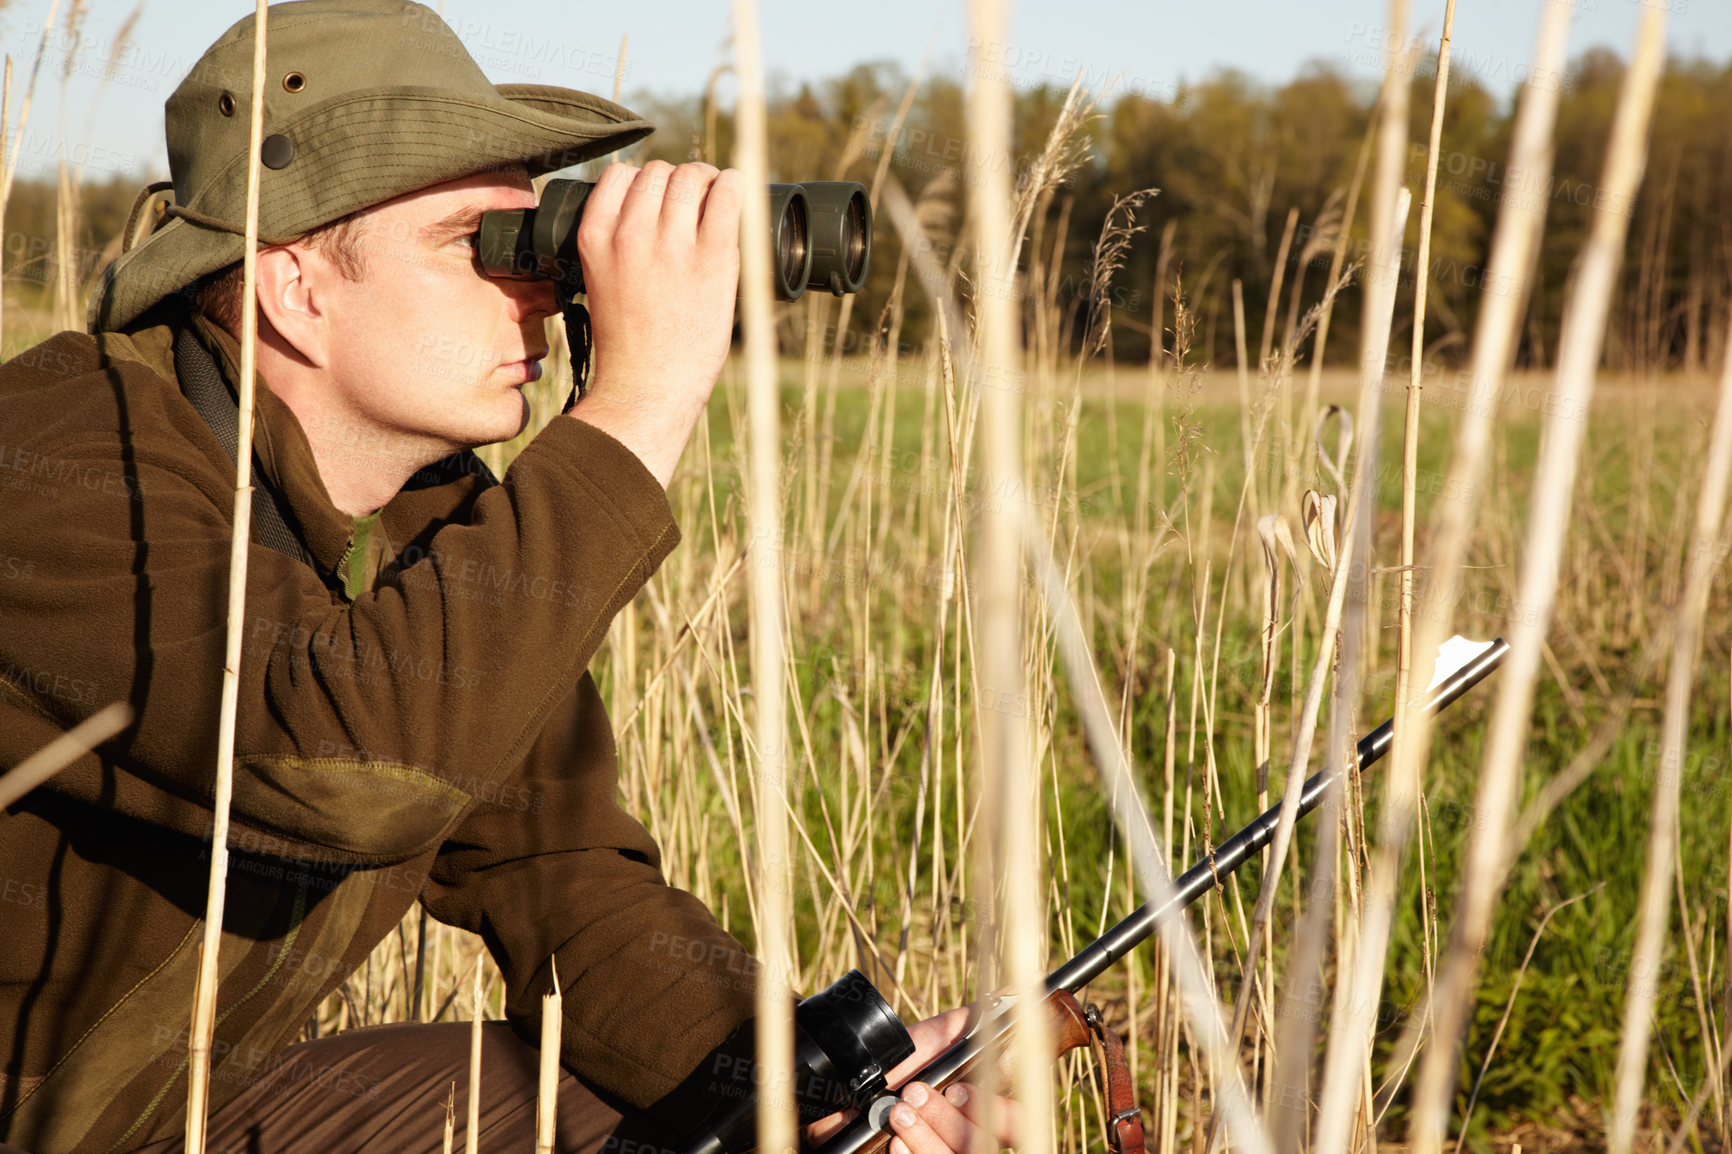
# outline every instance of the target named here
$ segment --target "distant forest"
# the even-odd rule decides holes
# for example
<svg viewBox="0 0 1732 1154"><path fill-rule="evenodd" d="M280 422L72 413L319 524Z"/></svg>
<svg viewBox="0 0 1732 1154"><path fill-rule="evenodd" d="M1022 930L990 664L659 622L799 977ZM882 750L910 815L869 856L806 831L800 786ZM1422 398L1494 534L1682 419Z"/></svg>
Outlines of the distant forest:
<svg viewBox="0 0 1732 1154"><path fill-rule="evenodd" d="M1278 345L1294 304L1302 314L1323 292L1334 238L1375 104L1376 88L1324 62L1275 87L1231 71L1163 92L1105 93L1083 129L1088 152L1043 213L1023 262L1037 259L1077 341L1093 294L1112 305L1113 357L1138 364L1150 355L1157 251L1170 224L1171 254L1162 315L1170 328L1175 280L1197 319L1193 358L1216 364L1233 362L1232 281L1241 280L1251 356L1263 345L1266 315ZM1450 77L1429 268L1427 358L1445 366L1463 362L1478 310L1494 219L1504 197L1542 197L1548 214L1539 265L1524 286L1529 303L1518 363L1537 368L1551 364L1572 272L1591 219L1623 63L1609 51L1579 55L1562 77L1536 78L1560 89L1554 170L1545 182L1506 169L1514 101L1494 97L1478 80L1487 73L1459 57ZM1661 83L1643 184L1632 213L1624 270L1607 335L1606 364L1617 370L1716 369L1726 356L1732 271L1732 65L1672 61ZM918 200L939 259L948 260L963 227L968 149L960 78L924 79L899 133L889 132L910 78L894 65L865 64L834 80L780 92L770 106L772 165L777 180L851 178L869 183L887 148L890 175ZM629 157L725 161L731 149L731 108L700 97L629 102L661 128ZM8 279L46 283L53 247L54 185L18 183L6 222L5 268ZM1408 183L1417 196L1409 221L1394 349L1408 346L1418 218L1435 74L1428 61L1411 76ZM83 273L92 272L123 223L135 189L131 180L84 187L79 211ZM1160 190L1135 212L1139 232L1110 286L1089 282L1092 251L1115 198L1142 189ZM899 245L887 217L880 215L871 279L843 344L863 352L897 278ZM1039 153L1066 97L1065 88L1048 85L1018 89L1013 163L1019 176ZM1360 296L1347 291L1337 304L1327 357L1331 363L1352 363ZM906 289L903 344L917 347L930 331L930 310L913 282ZM1364 257L1367 208L1362 196L1349 232L1348 261ZM1280 300L1268 305L1286 237ZM787 318L796 350L804 311ZM1051 268L1054 245L1063 246L1060 267Z"/></svg>

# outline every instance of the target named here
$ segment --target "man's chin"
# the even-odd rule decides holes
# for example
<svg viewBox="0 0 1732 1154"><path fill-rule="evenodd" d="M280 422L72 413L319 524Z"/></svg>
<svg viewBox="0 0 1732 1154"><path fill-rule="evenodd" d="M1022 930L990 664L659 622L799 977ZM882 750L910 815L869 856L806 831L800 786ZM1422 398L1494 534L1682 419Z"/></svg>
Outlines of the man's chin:
<svg viewBox="0 0 1732 1154"><path fill-rule="evenodd" d="M508 416L502 411L498 419L487 422L485 429L477 428L473 436L465 439L467 448L477 448L510 441L520 435L529 427L532 411L528 398L519 392L514 395L517 402L517 413Z"/></svg>

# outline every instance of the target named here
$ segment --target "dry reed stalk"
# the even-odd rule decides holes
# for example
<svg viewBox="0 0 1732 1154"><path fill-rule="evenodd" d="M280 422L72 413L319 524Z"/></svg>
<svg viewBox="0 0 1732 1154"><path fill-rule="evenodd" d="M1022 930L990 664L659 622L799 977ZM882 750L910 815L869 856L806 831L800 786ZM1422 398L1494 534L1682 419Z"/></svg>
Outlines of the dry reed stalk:
<svg viewBox="0 0 1732 1154"><path fill-rule="evenodd" d="M1692 919L1685 884L1685 874L1681 844L1675 839L1673 871L1685 954L1689 965L1691 985L1697 1011L1698 1026L1705 1051L1704 1060L1710 1071L1721 1066L1718 1032L1711 1020L1713 1016L1704 986L1704 979L1691 926ZM1717 1074L1704 1079L1704 1085L1713 1093L1717 1119L1724 1120L1721 1077ZM1712 967L1712 944L1710 938L1708 965ZM1718 556L1724 556L1724 548L1718 550Z"/></svg>
<svg viewBox="0 0 1732 1154"><path fill-rule="evenodd" d="M0 776L0 810L6 809L98 745L116 735L132 723L133 713L131 706L123 702L115 702L87 718Z"/></svg>
<svg viewBox="0 0 1732 1154"><path fill-rule="evenodd" d="M1499 384L1511 360L1525 294L1512 291L1489 295L1477 321L1470 374L1472 398L1457 431L1449 474L1451 491L1472 495L1483 482ZM1436 648L1450 631L1475 507L1469 498L1438 504L1428 543L1428 577L1418 613L1419 631L1413 648L1420 661L1413 674L1419 681L1429 681ZM1545 206L1540 198L1510 197L1501 206L1489 263L1488 283L1519 286L1529 270L1539 242ZM1558 104L1557 94L1543 84L1524 89L1514 125L1510 163L1543 186L1550 174L1552 129ZM1414 1126L1416 1134L1431 1130L1434 1151L1444 1122L1425 1114L1435 1104L1446 1104L1441 1087L1454 1085L1456 1065L1435 1047L1421 1071ZM1570 12L1567 5L1551 4L1544 12L1534 55L1535 75L1556 75L1563 66ZM1429 749L1432 720L1421 712L1406 718L1401 747L1393 751L1391 774L1415 779ZM1396 702L1398 712L1411 709L1411 697ZM1446 991L1452 978L1446 961L1442 980Z"/></svg>
<svg viewBox="0 0 1732 1154"><path fill-rule="evenodd" d="M785 653L787 625L783 600L779 395L771 298L768 202L759 192L768 181L765 97L756 0L734 0L733 15L737 93L735 160L746 190L741 228L741 304L749 412L750 544L752 559L749 593L752 686L755 706L755 788L757 947L761 966L756 987L756 1061L759 1067L758 1150L779 1154L798 1147L797 1120L791 1091L794 1041L788 1008L794 964L792 885L787 816L788 773Z"/></svg>
<svg viewBox="0 0 1732 1154"><path fill-rule="evenodd" d="M1253 763L1258 766L1257 813L1268 809L1268 771L1272 749L1272 701L1280 660L1281 557L1283 553L1296 565L1297 558L1286 521L1279 513L1265 514L1258 520L1257 529L1263 552L1265 579L1261 586L1261 677L1254 709L1253 742ZM1274 987L1273 967L1274 943L1272 928L1266 921L1260 944L1263 954L1263 993L1270 997ZM1262 855L1262 865L1267 869L1269 856L1266 849Z"/></svg>
<svg viewBox="0 0 1732 1154"><path fill-rule="evenodd" d="M1151 507L1164 509L1165 491L1164 370L1160 362L1163 355L1163 293L1177 221L1169 220L1163 229L1157 256L1140 454L1136 471L1137 482L1131 532L1127 538L1124 558L1125 570L1136 577L1125 584L1123 618L1129 622L1121 664L1122 695L1119 718L1120 732L1130 732L1133 702L1132 691L1154 560L1171 527L1165 520L1151 533Z"/></svg>
<svg viewBox="0 0 1732 1154"><path fill-rule="evenodd" d="M1000 946L996 983L991 978L992 941L983 937L980 946L982 992L1001 982L1017 995L1011 1069L1013 1088L1020 1103L1018 1148L1031 1154L1052 1150L1054 1105L1050 1029L1041 991L1048 928L1042 899L1041 792L1033 766L1025 710L1012 704L1031 700L1023 647L1022 520L1026 493L1024 467L1024 420L1017 309L1017 258L1022 232L1014 217L1007 160L1012 154L1012 98L1005 73L976 48L966 109L970 172L976 355L973 378L983 436L981 477L987 494L980 523L976 624L975 715L979 731L977 777L989 836L976 843L976 880ZM1005 0L971 0L970 45L1002 44L1008 36ZM994 1133L995 1097L988 1078L982 1098L985 1132ZM1039 182L1031 179L1024 187L1024 199Z"/></svg>
<svg viewBox="0 0 1732 1154"><path fill-rule="evenodd" d="M1438 162L1448 82L1450 53L1456 0L1447 0L1438 56L1418 234L1410 379L1407 388L1402 460L1402 510L1399 570L1400 598L1398 611L1396 701L1405 703L1411 698L1413 589L1414 585L1414 526L1416 514L1418 441L1423 375L1424 337L1431 233ZM1425 973L1426 1019L1435 983L1435 941L1433 921L1422 908L1422 957ZM1408 708L1396 708L1393 741L1404 742L1409 721ZM1420 856L1420 869L1424 870L1424 854ZM1423 808L1423 789L1417 799Z"/></svg>
<svg viewBox="0 0 1732 1154"><path fill-rule="evenodd" d="M56 177L55 230L52 318L55 329L63 331L75 327L74 305L73 238L78 210L78 191L65 158L58 160ZM66 98L63 84L62 101ZM60 134L65 136L63 125Z"/></svg>
<svg viewBox="0 0 1732 1154"><path fill-rule="evenodd" d="M800 429L807 442L807 471L803 528L805 539L815 541L821 538L821 526L827 514L835 440L834 431L837 397L856 294L847 294L840 300L825 385L821 435L817 429L815 385L809 374L815 373L817 349L812 339L822 328L809 324L807 334L809 377L803 402ZM923 79L928 60L924 56L904 94L887 132L869 188L869 199L876 205L901 131ZM877 104L866 115L856 119L832 177L839 181L864 149L865 134ZM828 316L829 299L817 298L822 304L809 305L808 317ZM910 254L904 249L899 256L898 286ZM815 579L809 590L812 603L817 604L819 594ZM895 359L896 342L889 342L890 358ZM931 186L921 194L923 200L936 190ZM876 398L877 377L870 382ZM900 304L893 304L893 310L900 316Z"/></svg>
<svg viewBox="0 0 1732 1154"><path fill-rule="evenodd" d="M1689 708L1709 591L1718 568L1717 557L1728 470L1732 465L1732 357L1727 360L1691 549L1684 593L1677 608L1662 727L1661 771L1656 781L1636 945L1632 952L1632 969L1661 956L1670 915L1670 891L1680 799L1680 783L1689 723ZM1648 111L1660 67L1658 42L1664 27L1663 11L1645 11L1636 52L1619 103L1607 165L1608 186L1614 172L1629 179L1628 192L1633 192L1641 171L1641 142L1646 134ZM1646 1065L1648 1040L1656 994L1652 982L1631 982L1626 995L1610 1147L1614 1154L1627 1154L1632 1145ZM1593 246L1604 223L1609 242L1622 247L1625 218L1607 224L1604 212L1596 214L1588 245ZM1603 278L1609 282L1616 268L1616 255L1607 258ZM1575 351L1568 343L1559 349L1560 377L1565 355ZM1589 276L1586 256L1578 285ZM1622 160L1628 171L1613 170L1613 162ZM1620 146L1636 156L1620 156Z"/></svg>
<svg viewBox="0 0 1732 1154"><path fill-rule="evenodd" d="M1296 725L1281 811L1269 851L1248 938L1255 941L1266 932L1298 815L1298 807L1323 696L1332 666L1348 589L1349 565L1330 565L1331 586L1319 641L1319 650L1308 685L1304 706ZM1235 1012L1234 1041L1241 1036L1255 982L1248 980L1242 987ZM1309 1045L1296 1046L1284 1037L1277 1041L1279 1055L1290 1055L1289 1062L1305 1068ZM1351 523L1366 489L1359 477L1347 494L1347 520ZM1277 1138L1283 1150L1294 1148L1301 1116L1282 1129ZM1344 439L1338 468L1345 468L1348 441ZM1276 1102L1288 1102L1286 1094L1275 1094ZM1295 978L1305 979L1305 971L1296 968ZM1278 1070L1277 1085L1282 1075Z"/></svg>
<svg viewBox="0 0 1732 1154"><path fill-rule="evenodd" d="M556 1130L558 1087L561 1072L560 1055L563 1018L562 995L558 981L556 959L550 959L552 991L543 997L538 1081L536 1154L552 1154Z"/></svg>
<svg viewBox="0 0 1732 1154"><path fill-rule="evenodd" d="M455 1081L451 1083L448 1099L443 1104L444 1115L442 1133L442 1154L454 1154L455 1106Z"/></svg>
<svg viewBox="0 0 1732 1154"><path fill-rule="evenodd" d="M77 192L65 154L62 149L56 165L57 194L55 208L55 250L52 316L55 329L64 330L75 327L73 272L73 235L77 213ZM62 139L66 138L65 118L68 82L83 50L83 26L87 13L86 0L72 0L67 22L67 33L73 45L63 60L60 87L60 111L59 134Z"/></svg>
<svg viewBox="0 0 1732 1154"><path fill-rule="evenodd" d="M1314 336L1304 402L1299 412L1306 418L1317 411L1326 347L1333 311L1333 293L1341 285L1348 246L1364 179L1383 106L1381 93L1379 103L1373 108L1358 154L1332 249L1330 267L1325 283L1325 293ZM1284 506L1288 506L1296 493L1300 462L1308 443L1303 437L1295 441L1288 465L1289 479Z"/></svg>
<svg viewBox="0 0 1732 1154"><path fill-rule="evenodd" d="M1260 371L1264 371L1272 351L1276 316L1287 263L1299 216L1298 206L1292 206L1289 211L1277 252L1265 314L1258 362Z"/></svg>
<svg viewBox="0 0 1732 1154"><path fill-rule="evenodd" d="M1341 765L1350 752L1360 689L1362 654L1375 506L1381 390L1400 259L1400 239L1411 201L1407 189L1399 187L1399 168L1386 162L1390 152L1404 150L1404 122L1394 129L1386 121L1380 140L1378 177L1373 186L1373 265L1367 277L1366 322L1362 329L1359 451L1344 522L1346 539L1339 551L1335 578L1342 586L1344 609L1334 611L1335 621L1325 625L1340 653L1326 757ZM1316 1146L1334 1153L1353 1148L1360 1128L1369 1128L1370 1090L1369 1042L1373 1026L1360 989L1349 987L1366 979L1351 963L1369 952L1362 943L1368 904L1356 871L1363 848L1362 806L1356 777L1343 781L1349 908L1342 908L1337 890L1336 913L1339 956L1329 1052L1326 1056ZM1400 100L1386 99L1382 106L1386 117L1404 106ZM1404 24L1406 6L1395 2L1391 11ZM1387 214L1378 206L1394 193Z"/></svg>
<svg viewBox="0 0 1732 1154"><path fill-rule="evenodd" d="M1456 0L1447 0L1438 56L1424 186L1422 191L1415 277L1415 291L1410 378L1408 387L1404 429L1400 593L1397 653L1397 701L1407 701L1410 695L1412 652L1412 608L1414 576L1414 526L1416 510L1418 437L1423 378L1424 335L1431 233L1437 173L1449 73L1450 51ZM1407 710L1397 710L1394 740L1399 741L1405 737ZM1429 967L1430 950L1425 951Z"/></svg>
<svg viewBox="0 0 1732 1154"><path fill-rule="evenodd" d="M626 72L629 46L629 32L623 33L613 79L611 99L616 105L620 99L624 77Z"/></svg>
<svg viewBox="0 0 1732 1154"><path fill-rule="evenodd" d="M252 501L251 467L257 342L256 270L267 33L266 0L256 0L253 65L251 82L247 193L243 243L242 329L240 337L236 479L229 571L227 630L215 776L209 888L189 1041L186 1154L203 1154L206 1138L211 1048L219 984L218 960L226 894L229 825Z"/></svg>
<svg viewBox="0 0 1732 1154"><path fill-rule="evenodd" d="M1171 898L1171 880L1165 861L1165 852L1140 796L1072 596L1036 515L1029 509L1022 514L1022 531L1028 554L1072 689L1101 785L1128 851L1146 902L1163 904ZM1228 1134L1241 1154L1267 1154L1272 1148L1252 1105L1244 1078L1200 955L1183 915L1163 920L1158 937L1171 961L1197 1043L1220 1072L1218 1101Z"/></svg>
<svg viewBox="0 0 1732 1154"><path fill-rule="evenodd" d="M1371 248L1359 358L1361 389L1356 421L1360 443L1356 470L1357 508L1349 520L1341 567L1351 572L1350 609L1344 618L1340 645L1342 656L1332 728L1342 744L1330 756L1343 756L1353 728L1360 692L1361 642L1368 635L1375 640L1375 623L1367 626L1367 585L1370 579L1379 455L1381 401L1409 198L1401 183L1406 156L1408 85L1404 62L1409 14L1407 0L1389 0L1388 40L1399 47L1387 55L1370 204ZM1346 1154L1368 1109L1369 1053L1376 1004L1381 990L1385 945L1393 912L1395 881L1411 815L1410 785L1393 779L1385 801L1378 860L1363 896L1363 914L1351 928L1357 935L1352 952L1343 941L1314 1148L1324 1154Z"/></svg>
<svg viewBox="0 0 1732 1154"><path fill-rule="evenodd" d="M1289 293L1287 313L1280 347L1287 349L1287 368L1290 373L1297 353L1296 335L1299 331L1299 310L1306 270L1315 258L1334 251L1341 223L1342 190L1336 189L1329 194L1313 223L1311 233L1294 262L1294 271Z"/></svg>
<svg viewBox="0 0 1732 1154"><path fill-rule="evenodd" d="M9 198L11 181L9 165L4 144L10 123L13 83L13 60L9 53L4 55L3 70L0 74L0 238L5 237L5 222L7 202ZM4 279L3 256L0 256L0 359L4 359Z"/></svg>
<svg viewBox="0 0 1732 1154"><path fill-rule="evenodd" d="M1623 243L1624 217L1597 212L1566 309L1566 341L1558 359L1555 400L1542 444L1516 605L1521 607L1510 637L1512 648L1488 728L1461 891L1435 996L1436 1039L1419 1074L1411 1133L1417 1150L1430 1154L1442 1149L1456 1077L1456 1052L1469 1019L1473 980L1500 884L1509 817L1517 797L1536 680L1553 611L1565 532L1604 330L1605 315ZM1649 108L1658 67L1658 29L1645 20L1636 60L1626 77L1601 188L1610 196L1632 197L1638 182ZM1422 615L1423 633L1444 628L1464 554L1469 509L1446 508L1434 539L1438 567ZM1505 367L1516 336L1518 304L1494 299L1482 314L1474 367L1475 395L1482 380L1494 386ZM1493 275L1501 271L1496 261L1507 254L1510 275L1521 276L1531 251L1514 251L1531 243L1539 222L1513 204L1505 205L1493 254ZM1529 155L1543 165L1556 97L1533 88L1526 94L1521 119L1533 103L1536 124L1517 123L1515 164L1523 162L1524 133L1532 129ZM1561 67L1567 14L1554 5L1544 17L1535 68ZM1465 454L1481 451L1490 415L1463 421L1451 475L1473 489L1479 478L1461 468ZM1399 764L1420 764L1428 747L1430 722L1416 717ZM1500 250L1505 221L1523 237L1506 253ZM1494 306L1498 307L1500 329L1486 330ZM1430 672L1422 666L1415 670L1415 683Z"/></svg>
<svg viewBox="0 0 1732 1154"><path fill-rule="evenodd" d="M1603 880L1587 891L1556 903L1548 908L1531 937L1529 946L1519 967L1508 999L1490 1040L1463 1113L1460 1131L1453 1149L1453 1154L1460 1154L1467 1129L1484 1079L1513 1010L1524 978L1543 932L1555 915L1563 909L1583 900L1605 887Z"/></svg>
<svg viewBox="0 0 1732 1154"><path fill-rule="evenodd" d="M1724 1047L1715 1069L1704 1075L1703 1083L1698 1089L1666 1148L1666 1154L1681 1154L1688 1139L1693 1136L1698 1118L1714 1087L1722 1083L1732 1065L1732 1047Z"/></svg>
<svg viewBox="0 0 1732 1154"><path fill-rule="evenodd" d="M0 235L4 235L4 221L31 112L36 85L55 25L61 0L51 0L38 48L22 97L14 142L9 159L4 154L4 142L7 117L0 113ZM11 58L8 54L5 65L5 102L9 107L11 91ZM0 283L0 350L3 346L4 297L3 283Z"/></svg>
<svg viewBox="0 0 1732 1154"><path fill-rule="evenodd" d="M815 293L810 297L806 343L807 378L799 429L805 448L804 518L801 523L804 540L815 541L821 537L834 439L826 436L820 452L816 406L817 384L816 377L822 327L817 318L828 315L830 297ZM928 58L923 57L907 87L885 134L883 144L869 187L869 200L877 205L902 129L923 80ZM845 346L845 338L855 297L851 294L843 299L831 352L832 368L825 397L825 433L833 432L836 372ZM819 597L815 571L809 599L816 605ZM835 175L839 180L846 171L839 165ZM854 134L866 121L863 117ZM907 260L906 249L900 259Z"/></svg>
<svg viewBox="0 0 1732 1154"><path fill-rule="evenodd" d="M472 989L470 1047L466 1111L465 1154L478 1154L479 1146L483 1019L484 1013L483 982L483 953L476 956Z"/></svg>
<svg viewBox="0 0 1732 1154"><path fill-rule="evenodd" d="M1239 391L1243 466L1246 472L1242 492L1248 500L1251 519L1253 523L1259 518L1256 455L1252 432L1253 404L1251 394L1242 285L1240 278L1234 278L1231 283L1237 376ZM1230 540L1236 545L1238 516ZM1217 633L1217 657L1219 648L1219 627ZM1221 608L1225 609L1225 596Z"/></svg>
<svg viewBox="0 0 1732 1154"><path fill-rule="evenodd" d="M4 54L3 78L0 82L0 226L3 226L5 205L10 189L10 169L4 145L11 114L13 67L12 55Z"/></svg>

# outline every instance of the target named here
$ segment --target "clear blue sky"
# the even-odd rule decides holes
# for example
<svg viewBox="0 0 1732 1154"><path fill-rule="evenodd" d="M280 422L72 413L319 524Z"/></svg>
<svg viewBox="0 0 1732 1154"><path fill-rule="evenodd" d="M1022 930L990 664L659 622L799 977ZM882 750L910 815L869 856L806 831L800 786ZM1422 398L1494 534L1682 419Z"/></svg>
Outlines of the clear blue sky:
<svg viewBox="0 0 1732 1154"><path fill-rule="evenodd" d="M1118 78L1120 88L1169 97L1178 84L1230 66L1271 82L1288 79L1308 60L1332 61L1361 76L1375 76L1386 5L1380 0L1023 0L1013 3L1011 36L991 54L1021 84L1068 83L1080 68L1095 83ZM699 92L711 70L728 56L728 4L723 0L445 0L444 14L494 81L549 83L610 93L622 37L629 36L624 94ZM147 0L133 31L132 64L102 91L96 79L134 0L94 0L85 31L92 43L69 81L64 111L59 98L65 44L50 52L24 147L23 176L52 172L56 150L64 147L95 179L112 170L145 179L167 172L161 136L161 105L201 50L253 5L247 0ZM835 76L861 61L889 59L912 70L929 51L933 69L958 75L968 52L966 5L959 0L868 0L855 6L834 0L761 0L767 68L785 83ZM1732 60L1732 0L1569 0L1576 10L1570 54L1601 44L1626 55L1643 2L1669 5L1668 44L1674 55ZM1499 94L1508 94L1523 77L1543 0L1459 0L1453 49L1456 66ZM15 0L0 17L0 45L16 59L15 91L22 85L50 0ZM1440 28L1443 0L1416 0L1415 19L1433 41Z"/></svg>

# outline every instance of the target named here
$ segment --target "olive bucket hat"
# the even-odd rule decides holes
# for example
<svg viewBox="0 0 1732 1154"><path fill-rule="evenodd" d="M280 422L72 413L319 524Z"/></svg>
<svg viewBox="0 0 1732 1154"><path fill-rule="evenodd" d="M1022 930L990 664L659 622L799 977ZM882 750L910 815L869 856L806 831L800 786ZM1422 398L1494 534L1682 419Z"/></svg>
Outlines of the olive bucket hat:
<svg viewBox="0 0 1732 1154"><path fill-rule="evenodd" d="M356 211L437 183L504 166L523 165L536 176L628 146L652 132L654 126L608 100L557 86L489 83L454 31L433 10L408 0L296 0L271 6L268 20L259 231L262 243L285 243ZM152 231L107 268L91 302L88 319L92 332L121 330L170 297L190 293L199 280L243 258L254 24L251 15L233 26L203 54L165 104L166 135L173 192Z"/></svg>

